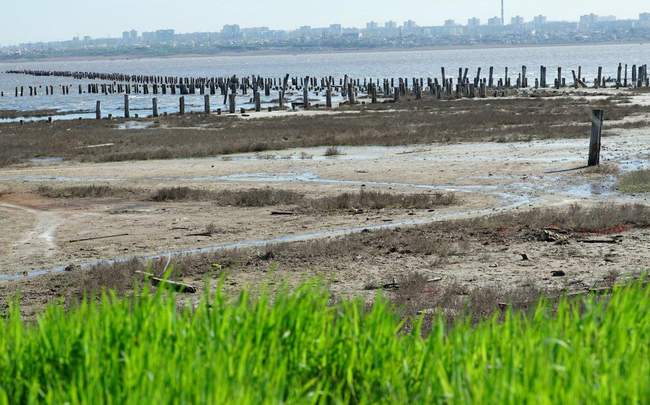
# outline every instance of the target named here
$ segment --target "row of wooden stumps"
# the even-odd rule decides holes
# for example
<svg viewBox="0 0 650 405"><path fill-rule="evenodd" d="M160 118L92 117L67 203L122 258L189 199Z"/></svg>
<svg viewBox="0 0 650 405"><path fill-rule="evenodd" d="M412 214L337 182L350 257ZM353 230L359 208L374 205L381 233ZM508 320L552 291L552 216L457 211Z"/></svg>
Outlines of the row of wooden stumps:
<svg viewBox="0 0 650 405"><path fill-rule="evenodd" d="M79 94L133 94L176 95L178 91L182 95L205 94L216 95L218 91L226 97L229 92L247 94L251 88L255 96L262 90L267 98L272 91L285 92L289 89L293 90L324 91L338 90L343 98L355 97L355 92L367 93L368 97L379 91L386 98L390 97L397 98L408 94L421 96L423 90L428 87L432 95L440 98L487 97L488 90L493 91L512 89L531 88L533 84L529 84L528 69L523 65L516 78L510 78L512 73L505 67L505 77L496 79L494 72L494 67L490 67L486 78L479 67L474 78L470 77L468 68L458 68L458 78L449 77L444 68L441 69L442 79L428 78L397 79L399 83L393 78L380 80L354 79L348 76L335 80L332 76L319 78L312 77L300 78L264 78L257 76L239 78L235 76L228 78L174 78L160 85L163 79L151 75L151 81L146 77L140 81L127 75L116 75L90 74L84 76L93 77L118 77L128 82L98 83L88 83L86 91L80 83L78 89ZM588 84L582 75L582 67L571 71L573 78L573 88L592 87L598 89L606 87L650 87L647 65L632 65L630 78L628 64L618 63L616 78L607 78L603 76L603 68L599 66L593 84ZM557 68L557 74L551 87L547 82L547 67L542 65L534 84L534 88L545 88L552 87L559 89L568 85L567 80L563 75L561 66ZM25 87L15 87L15 97L26 95ZM38 95L38 86L28 86L30 96ZM54 95L54 86L49 85L45 87L45 95ZM70 85L60 85L62 94L70 94ZM11 73L38 74L42 72L24 71L16 71ZM400 94L394 94L393 89L399 89Z"/></svg>
<svg viewBox="0 0 650 405"><path fill-rule="evenodd" d="M229 113L232 114L236 113L236 94L231 94L227 97L229 102L228 109ZM130 104L128 95L124 95L124 101L123 106L124 114L124 118L130 118ZM204 99L204 114L211 114L212 110L211 111L210 96L205 94ZM159 117L158 100L155 96L152 100L152 117ZM185 115L185 97L181 96L179 99L179 115ZM96 119L99 120L102 118L101 109L101 101L96 101L95 112ZM255 112L261 112L261 101L258 93L255 98ZM329 98L328 104L331 108L331 98ZM283 108L283 102L280 100L280 108ZM217 113L221 114L222 110L217 108ZM267 111L273 111L270 106ZM241 111L246 112L243 108Z"/></svg>

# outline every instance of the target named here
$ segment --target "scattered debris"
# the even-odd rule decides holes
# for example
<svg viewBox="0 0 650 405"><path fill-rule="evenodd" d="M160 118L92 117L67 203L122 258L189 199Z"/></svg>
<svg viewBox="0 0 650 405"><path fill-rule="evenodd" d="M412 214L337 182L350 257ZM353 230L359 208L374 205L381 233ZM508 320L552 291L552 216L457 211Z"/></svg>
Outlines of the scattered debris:
<svg viewBox="0 0 650 405"><path fill-rule="evenodd" d="M140 271L136 271L136 273L144 276L145 278L149 279L154 286L163 285L170 286L176 291L184 293L196 293L197 291L195 287L188 284L183 283L169 280L157 277L153 274Z"/></svg>
<svg viewBox="0 0 650 405"><path fill-rule="evenodd" d="M567 235L563 235L553 230L549 229L543 229L538 236L538 240L545 242L565 243L569 240Z"/></svg>
<svg viewBox="0 0 650 405"><path fill-rule="evenodd" d="M564 271L560 270L555 270L557 271L552 271L551 275L554 277L562 277L566 276L566 273Z"/></svg>
<svg viewBox="0 0 650 405"><path fill-rule="evenodd" d="M581 239L576 241L580 243L601 244L615 244L622 243L623 239L623 235L617 235L613 237L606 239Z"/></svg>

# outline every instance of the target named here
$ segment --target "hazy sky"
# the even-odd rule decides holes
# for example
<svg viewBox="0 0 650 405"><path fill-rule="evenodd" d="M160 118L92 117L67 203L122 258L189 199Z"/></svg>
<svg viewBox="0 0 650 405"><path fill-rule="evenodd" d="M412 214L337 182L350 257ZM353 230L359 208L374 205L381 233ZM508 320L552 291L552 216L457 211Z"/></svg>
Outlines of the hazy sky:
<svg viewBox="0 0 650 405"><path fill-rule="evenodd" d="M180 32L219 31L223 24L236 23L243 27L258 26L268 26L272 28L294 28L301 25L323 26L338 22L346 26L364 26L366 21L374 20L380 22L387 20L403 21L411 18L421 25L439 25L448 18L465 23L468 17L477 16L484 21L499 14L500 0L262 0L235 1L209 0L3 0L0 12L0 44L6 45L24 42L70 39L74 35L89 35L96 37L119 36L122 31L135 28L139 31L172 28ZM554 20L577 20L578 16L592 12L603 15L613 14L620 18L637 18L640 11L650 11L650 2L646 0L506 0L506 19L514 15L522 15L529 21L534 15L543 14Z"/></svg>

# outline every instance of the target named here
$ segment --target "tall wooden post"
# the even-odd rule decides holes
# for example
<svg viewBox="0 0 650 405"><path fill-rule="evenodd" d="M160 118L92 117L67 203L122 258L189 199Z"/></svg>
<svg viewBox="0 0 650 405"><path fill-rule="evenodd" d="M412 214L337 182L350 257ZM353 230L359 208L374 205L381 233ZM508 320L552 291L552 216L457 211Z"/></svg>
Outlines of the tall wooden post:
<svg viewBox="0 0 650 405"><path fill-rule="evenodd" d="M602 129L604 117L604 110L593 110L591 115L592 125L589 153L588 166L595 166L599 165L600 161L601 139Z"/></svg>
<svg viewBox="0 0 650 405"><path fill-rule="evenodd" d="M210 96L207 94L205 94L204 97L204 110L205 114L210 114L211 112L210 100Z"/></svg>
<svg viewBox="0 0 650 405"><path fill-rule="evenodd" d="M154 97L152 100L152 106L153 114L152 112L153 117L157 117L159 116L158 109L158 101L157 97Z"/></svg>
<svg viewBox="0 0 650 405"><path fill-rule="evenodd" d="M355 98L355 92L354 85L350 82L348 85L348 91L349 103L353 105L354 104L356 103Z"/></svg>
<svg viewBox="0 0 650 405"><path fill-rule="evenodd" d="M129 119L130 115L129 103L129 99L128 95L124 95L124 117Z"/></svg>
<svg viewBox="0 0 650 405"><path fill-rule="evenodd" d="M182 97L179 97L179 113L180 115L184 115L185 113L185 100L184 96L180 96Z"/></svg>
<svg viewBox="0 0 650 405"><path fill-rule="evenodd" d="M236 111L236 94L233 92L228 95L229 99L229 112L230 114L234 114Z"/></svg>
<svg viewBox="0 0 650 405"><path fill-rule="evenodd" d="M260 112L261 110L261 96L259 91L256 91L254 95L255 110L256 112Z"/></svg>
<svg viewBox="0 0 650 405"><path fill-rule="evenodd" d="M101 102L98 100L96 103L96 119L99 120L101 119Z"/></svg>
<svg viewBox="0 0 650 405"><path fill-rule="evenodd" d="M306 84L303 88L303 107L306 111L307 110L310 108L309 95L308 90Z"/></svg>

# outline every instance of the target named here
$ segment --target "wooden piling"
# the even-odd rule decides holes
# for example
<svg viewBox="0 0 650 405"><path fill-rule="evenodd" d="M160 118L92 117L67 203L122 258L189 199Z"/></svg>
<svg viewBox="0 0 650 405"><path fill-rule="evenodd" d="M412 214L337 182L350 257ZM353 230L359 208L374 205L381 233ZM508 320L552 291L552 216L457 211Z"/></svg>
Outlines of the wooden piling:
<svg viewBox="0 0 650 405"><path fill-rule="evenodd" d="M592 124L589 152L588 166L595 166L599 165L600 160L601 140L602 129L604 117L604 110L592 110L591 116Z"/></svg>
<svg viewBox="0 0 650 405"><path fill-rule="evenodd" d="M303 107L306 111L307 110L310 108L309 95L308 90L306 86L304 86L303 89Z"/></svg>
<svg viewBox="0 0 650 405"><path fill-rule="evenodd" d="M184 96L180 96L182 97L179 97L179 113L180 115L184 115L185 113L185 100Z"/></svg>
<svg viewBox="0 0 650 405"><path fill-rule="evenodd" d="M229 99L229 113L232 114L236 113L236 94L233 92L228 95Z"/></svg>
<svg viewBox="0 0 650 405"><path fill-rule="evenodd" d="M157 97L154 97L152 100L152 113L153 117L157 117L159 116L158 111L158 102Z"/></svg>
<svg viewBox="0 0 650 405"><path fill-rule="evenodd" d="M96 119L99 120L101 119L101 102L98 100L96 103Z"/></svg>
<svg viewBox="0 0 650 405"><path fill-rule="evenodd" d="M210 96L207 94L205 94L204 97L204 110L205 114L210 114L211 112L210 100Z"/></svg>
<svg viewBox="0 0 650 405"><path fill-rule="evenodd" d="M124 95L124 116L125 118L129 118L130 116L129 101L129 97L128 95Z"/></svg>

